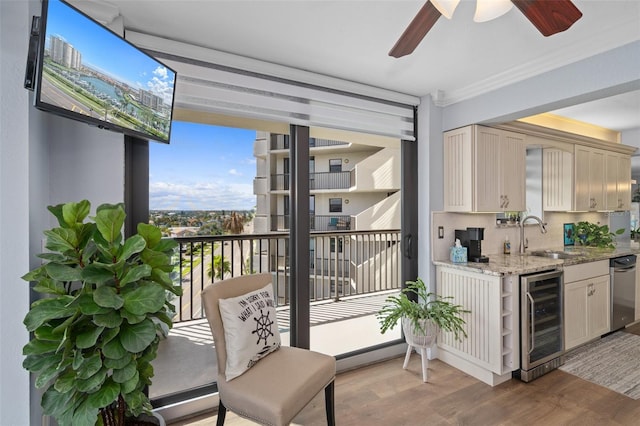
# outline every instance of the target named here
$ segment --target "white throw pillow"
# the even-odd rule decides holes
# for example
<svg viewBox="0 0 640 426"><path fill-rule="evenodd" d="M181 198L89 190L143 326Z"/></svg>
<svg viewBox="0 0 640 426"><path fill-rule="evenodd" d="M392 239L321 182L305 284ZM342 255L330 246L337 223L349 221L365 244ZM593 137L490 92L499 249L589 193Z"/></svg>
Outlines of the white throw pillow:
<svg viewBox="0 0 640 426"><path fill-rule="evenodd" d="M274 300L272 292L272 283L261 289L238 297L223 299L219 299L219 307L222 319L226 343L226 349L227 357L225 370L226 380L229 381L241 375L255 364L259 360L280 347L281 343L278 327Z"/></svg>

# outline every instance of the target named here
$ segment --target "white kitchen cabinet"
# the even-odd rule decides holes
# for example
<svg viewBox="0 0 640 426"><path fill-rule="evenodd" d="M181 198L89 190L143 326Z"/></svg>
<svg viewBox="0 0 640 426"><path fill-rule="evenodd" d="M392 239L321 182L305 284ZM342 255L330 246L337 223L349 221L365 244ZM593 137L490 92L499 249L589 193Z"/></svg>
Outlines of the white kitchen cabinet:
<svg viewBox="0 0 640 426"><path fill-rule="evenodd" d="M543 149L543 211L569 211L573 210L573 199L574 195L573 180L574 161L572 153L560 149L552 148Z"/></svg>
<svg viewBox="0 0 640 426"><path fill-rule="evenodd" d="M474 125L444 133L444 209L448 211L469 212L486 212L525 211L525 154L525 136L517 133Z"/></svg>
<svg viewBox="0 0 640 426"><path fill-rule="evenodd" d="M565 349L568 350L600 336L610 331L610 281L607 260L565 267L564 282L564 303Z"/></svg>
<svg viewBox="0 0 640 426"><path fill-rule="evenodd" d="M606 204L605 197L606 191L605 166L606 160L605 151L579 145L575 145L575 174L574 185L575 191L574 210L585 210L589 211L600 210L606 210Z"/></svg>
<svg viewBox="0 0 640 426"><path fill-rule="evenodd" d="M518 299L519 289L519 275L502 276L490 275L480 272L473 272L437 265L436 272L437 288L440 295L452 298L453 303L461 305L470 312L463 315L467 337L460 340L455 339L455 334L441 330L437 342L439 359L493 386L511 379L511 372L520 367Z"/></svg>
<svg viewBox="0 0 640 426"><path fill-rule="evenodd" d="M630 156L613 152L606 152L606 210L629 210L631 199L631 171Z"/></svg>

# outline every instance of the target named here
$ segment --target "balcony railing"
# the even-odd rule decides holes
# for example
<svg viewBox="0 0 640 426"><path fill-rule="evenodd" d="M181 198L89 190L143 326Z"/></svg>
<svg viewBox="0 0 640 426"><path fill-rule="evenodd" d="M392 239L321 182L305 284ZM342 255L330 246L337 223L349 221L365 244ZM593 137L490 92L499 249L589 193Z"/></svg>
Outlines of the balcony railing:
<svg viewBox="0 0 640 426"><path fill-rule="evenodd" d="M344 145L349 145L349 143L341 141L325 139L315 138L309 138L309 145L311 148L316 147L337 146ZM274 136L271 141L270 150L276 150L289 149L289 135L275 135Z"/></svg>
<svg viewBox="0 0 640 426"><path fill-rule="evenodd" d="M173 301L177 311L175 322L204 318L199 294L206 285L224 278L263 272L272 273L275 296L278 306L289 305L289 280L288 233L262 234L188 237L174 238L179 244L179 251L176 255L176 284L183 288L183 296ZM385 231L331 232L311 232L311 239L309 280L311 286L310 301L337 300L344 296L360 295L400 288L400 230Z"/></svg>
<svg viewBox="0 0 640 426"><path fill-rule="evenodd" d="M352 230L352 217L347 215L320 215L310 214L310 231L325 231L348 230ZM290 229L290 215L271 215L271 231L281 231Z"/></svg>
<svg viewBox="0 0 640 426"><path fill-rule="evenodd" d="M310 173L309 178L309 190L334 189L349 189L354 183L353 171L344 171L340 172L324 172ZM289 174L275 174L271 176L271 190L289 190Z"/></svg>

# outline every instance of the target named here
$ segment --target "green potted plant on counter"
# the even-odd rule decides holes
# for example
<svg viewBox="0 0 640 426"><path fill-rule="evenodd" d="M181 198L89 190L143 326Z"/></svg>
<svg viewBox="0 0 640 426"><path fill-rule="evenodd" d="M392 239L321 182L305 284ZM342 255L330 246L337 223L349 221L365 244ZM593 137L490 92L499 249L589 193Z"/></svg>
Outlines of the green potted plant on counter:
<svg viewBox="0 0 640 426"><path fill-rule="evenodd" d="M581 245L602 248L615 249L615 236L624 233L624 229L619 229L612 233L607 225L602 225L591 223L586 221L582 221L575 224L575 233L578 237L577 240Z"/></svg>
<svg viewBox="0 0 640 426"><path fill-rule="evenodd" d="M36 375L36 387L44 389L41 403L45 414L53 416L60 425L127 425L135 418L151 415L151 406L146 391L154 374L151 362L155 358L160 340L165 337L172 326L174 310L169 298L181 294L181 289L173 284L170 274L173 270L171 259L177 244L174 240L162 239L160 229L144 223L137 225L137 234L124 240L122 230L126 214L122 205L104 204L98 207L92 221L85 221L90 211L90 202L84 201L47 207L57 219L60 226L45 231L47 252L38 256L46 262L23 276L24 280L34 283L33 290L45 296L32 304L23 322L33 337L24 348L24 367Z"/></svg>

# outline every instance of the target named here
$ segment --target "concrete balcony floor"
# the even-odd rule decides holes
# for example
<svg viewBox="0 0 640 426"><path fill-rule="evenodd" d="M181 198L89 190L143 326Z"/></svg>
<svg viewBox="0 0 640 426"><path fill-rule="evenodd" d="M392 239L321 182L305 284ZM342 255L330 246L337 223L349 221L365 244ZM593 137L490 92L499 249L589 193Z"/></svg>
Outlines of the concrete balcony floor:
<svg viewBox="0 0 640 426"><path fill-rule="evenodd" d="M339 355L400 338L399 328L381 335L376 315L389 295L398 293L396 290L366 295L347 297L337 301L325 301L313 303L310 307L310 333L311 349L333 355ZM170 332L169 338L161 342L157 358L153 362L155 373L150 391L150 397L155 398L168 395L180 391L213 383L216 379L217 365L213 341L208 323L205 318L176 324ZM290 310L288 306L278 309L277 317L283 345L287 345L289 341L289 320Z"/></svg>

